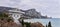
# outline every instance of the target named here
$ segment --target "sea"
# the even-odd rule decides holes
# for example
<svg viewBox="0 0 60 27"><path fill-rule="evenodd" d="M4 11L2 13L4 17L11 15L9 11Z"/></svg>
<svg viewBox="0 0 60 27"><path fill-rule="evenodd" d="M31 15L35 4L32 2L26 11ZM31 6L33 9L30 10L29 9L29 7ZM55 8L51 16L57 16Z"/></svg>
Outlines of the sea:
<svg viewBox="0 0 60 27"><path fill-rule="evenodd" d="M24 22L29 22L33 23L38 22L42 23L44 26L48 25L49 21L51 22L52 27L60 27L60 18L53 18L49 19L24 19Z"/></svg>

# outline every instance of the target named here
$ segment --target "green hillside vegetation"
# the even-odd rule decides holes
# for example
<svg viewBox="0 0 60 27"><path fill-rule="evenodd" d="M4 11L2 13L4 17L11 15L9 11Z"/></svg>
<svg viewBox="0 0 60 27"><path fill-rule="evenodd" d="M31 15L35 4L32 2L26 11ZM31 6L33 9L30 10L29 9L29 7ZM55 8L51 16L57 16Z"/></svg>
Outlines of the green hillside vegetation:
<svg viewBox="0 0 60 27"><path fill-rule="evenodd" d="M0 20L6 20L7 22L12 21L14 20L11 18L11 16L10 18L8 14L4 13L0 13Z"/></svg>

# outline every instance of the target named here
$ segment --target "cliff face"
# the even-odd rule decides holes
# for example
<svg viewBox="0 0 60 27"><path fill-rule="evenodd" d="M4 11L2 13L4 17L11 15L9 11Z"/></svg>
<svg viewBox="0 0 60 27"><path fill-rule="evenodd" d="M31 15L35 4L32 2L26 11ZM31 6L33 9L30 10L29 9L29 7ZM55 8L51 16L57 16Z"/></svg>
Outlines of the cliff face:
<svg viewBox="0 0 60 27"><path fill-rule="evenodd" d="M26 13L24 14L23 15L23 16L33 18L41 18L41 14L34 9L30 9L25 11L24 10L22 11Z"/></svg>

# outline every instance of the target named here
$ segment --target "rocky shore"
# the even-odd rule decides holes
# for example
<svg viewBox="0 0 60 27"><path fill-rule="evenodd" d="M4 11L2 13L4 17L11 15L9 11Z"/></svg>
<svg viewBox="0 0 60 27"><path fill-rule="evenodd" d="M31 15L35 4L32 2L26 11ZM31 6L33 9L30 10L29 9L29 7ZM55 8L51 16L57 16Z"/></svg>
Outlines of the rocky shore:
<svg viewBox="0 0 60 27"><path fill-rule="evenodd" d="M21 26L12 21L8 21L4 19L5 20L0 19L0 27L21 27Z"/></svg>

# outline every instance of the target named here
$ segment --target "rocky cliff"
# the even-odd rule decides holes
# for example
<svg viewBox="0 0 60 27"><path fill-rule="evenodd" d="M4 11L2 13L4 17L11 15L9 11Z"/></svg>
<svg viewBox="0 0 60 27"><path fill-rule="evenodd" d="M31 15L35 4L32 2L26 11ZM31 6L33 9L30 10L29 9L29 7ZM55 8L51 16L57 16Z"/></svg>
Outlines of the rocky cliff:
<svg viewBox="0 0 60 27"><path fill-rule="evenodd" d="M41 18L41 13L38 12L34 9L31 9L27 10L20 10L26 13L22 15L25 17L34 18Z"/></svg>

